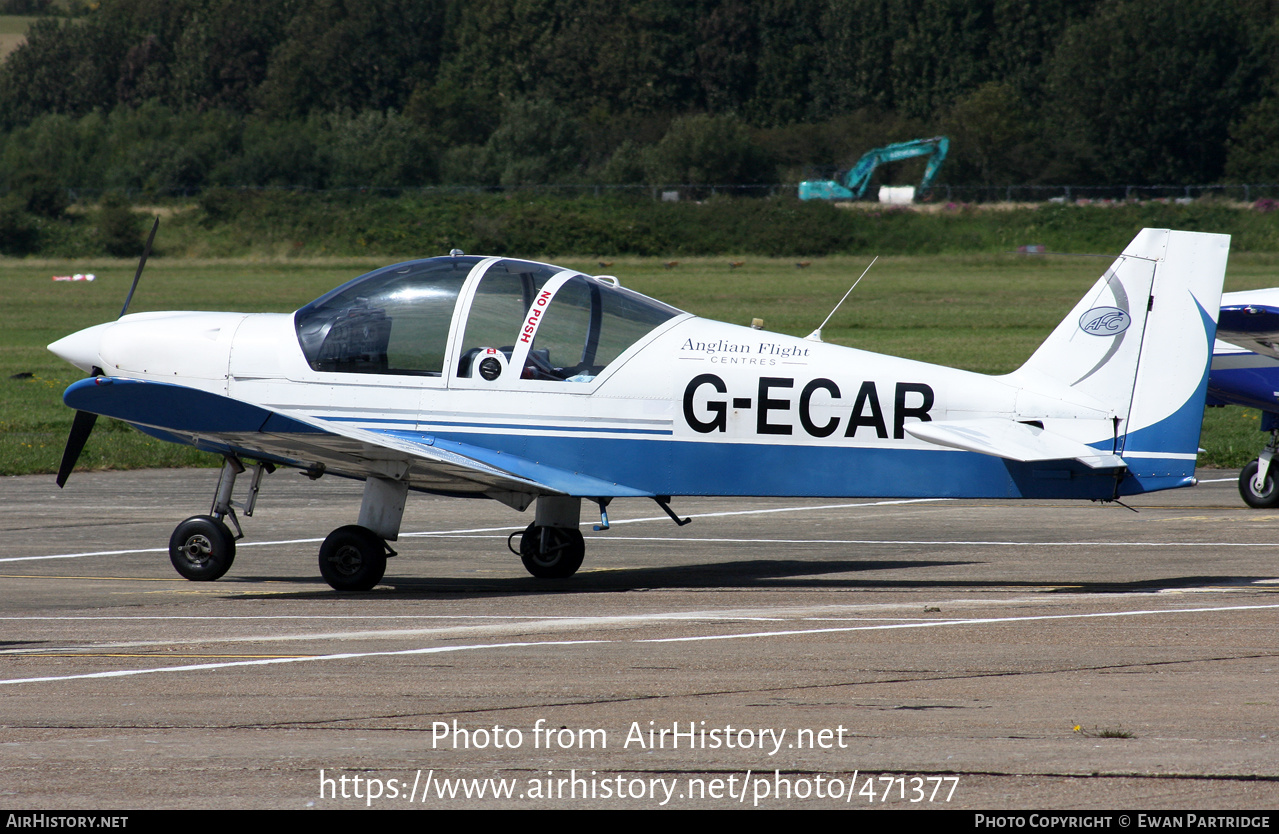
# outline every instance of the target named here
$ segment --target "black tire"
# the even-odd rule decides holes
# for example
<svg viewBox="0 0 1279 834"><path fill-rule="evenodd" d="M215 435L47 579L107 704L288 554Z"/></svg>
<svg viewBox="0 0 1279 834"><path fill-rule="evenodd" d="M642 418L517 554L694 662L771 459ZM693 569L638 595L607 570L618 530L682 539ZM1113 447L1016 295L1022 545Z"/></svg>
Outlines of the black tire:
<svg viewBox="0 0 1279 834"><path fill-rule="evenodd" d="M537 578L564 578L574 575L584 560L585 546L582 534L576 529L548 527L539 527L531 523L520 539L520 553L522 562L528 572Z"/></svg>
<svg viewBox="0 0 1279 834"><path fill-rule="evenodd" d="M1279 506L1279 490L1276 486L1275 479L1275 462L1272 461L1270 469L1267 473L1264 488L1261 492L1256 491L1252 482L1255 477L1259 467L1258 460L1253 460L1244 467L1239 478L1239 491L1245 503L1254 508L1268 509Z"/></svg>
<svg viewBox="0 0 1279 834"><path fill-rule="evenodd" d="M319 554L319 566L322 576L331 587L339 591L368 591L383 579L386 566L386 543L369 529L356 525L347 525L331 532L321 546Z"/></svg>
<svg viewBox="0 0 1279 834"><path fill-rule="evenodd" d="M223 576L233 564L235 555L235 540L231 533L221 521L211 516L196 516L187 519L176 527L170 538L169 551L171 562L179 574L191 581L214 581Z"/></svg>

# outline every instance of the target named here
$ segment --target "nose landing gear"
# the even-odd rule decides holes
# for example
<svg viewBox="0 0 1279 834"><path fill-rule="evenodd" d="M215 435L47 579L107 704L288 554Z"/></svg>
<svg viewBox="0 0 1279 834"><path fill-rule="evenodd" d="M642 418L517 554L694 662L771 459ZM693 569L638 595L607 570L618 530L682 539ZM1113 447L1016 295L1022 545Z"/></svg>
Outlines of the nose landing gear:
<svg viewBox="0 0 1279 834"><path fill-rule="evenodd" d="M170 537L169 548L171 562L179 574L191 581L213 581L223 576L232 566L235 555L235 539L225 525L218 519L212 516L196 516L187 519L177 526Z"/></svg>
<svg viewBox="0 0 1279 834"><path fill-rule="evenodd" d="M232 500L236 477L247 469L235 455L226 455L210 514L191 517L179 524L172 533L169 544L170 560L177 572L185 578L194 581L213 581L223 576L233 564L235 555L235 541L243 537ZM243 504L238 505L247 517L252 516L263 474L275 471L270 463L260 462L254 465L250 495ZM233 535L224 520L229 520L236 531Z"/></svg>

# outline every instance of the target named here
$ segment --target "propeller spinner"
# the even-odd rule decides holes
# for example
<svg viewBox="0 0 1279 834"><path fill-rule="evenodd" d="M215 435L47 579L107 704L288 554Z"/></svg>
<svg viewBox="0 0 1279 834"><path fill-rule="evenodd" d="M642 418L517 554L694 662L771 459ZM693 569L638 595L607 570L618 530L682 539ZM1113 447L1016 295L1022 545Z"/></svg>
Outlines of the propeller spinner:
<svg viewBox="0 0 1279 834"><path fill-rule="evenodd" d="M60 464L56 480L58 487L64 487L96 423L98 414L76 410L71 429ZM150 253L159 223L157 216L147 239L136 273L118 319L126 314ZM68 343L72 336L50 345L50 350L60 345L64 350L53 350L76 364L81 364L70 356L63 353L80 355L84 345L72 345ZM101 369L91 365L91 378L102 375Z"/></svg>

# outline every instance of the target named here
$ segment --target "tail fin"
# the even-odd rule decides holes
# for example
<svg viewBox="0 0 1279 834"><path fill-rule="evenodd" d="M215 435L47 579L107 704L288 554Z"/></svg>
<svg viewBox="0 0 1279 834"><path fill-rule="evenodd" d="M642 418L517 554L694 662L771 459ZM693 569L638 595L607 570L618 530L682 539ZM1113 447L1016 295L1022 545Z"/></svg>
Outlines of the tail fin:
<svg viewBox="0 0 1279 834"><path fill-rule="evenodd" d="M1148 229L1141 232L1022 368L1010 376L1038 392L1055 391L1070 402L1106 413L1116 426L1112 452L1122 457L1129 470L1119 492L1130 494L1192 483L1209 368L1230 241L1227 235Z"/></svg>

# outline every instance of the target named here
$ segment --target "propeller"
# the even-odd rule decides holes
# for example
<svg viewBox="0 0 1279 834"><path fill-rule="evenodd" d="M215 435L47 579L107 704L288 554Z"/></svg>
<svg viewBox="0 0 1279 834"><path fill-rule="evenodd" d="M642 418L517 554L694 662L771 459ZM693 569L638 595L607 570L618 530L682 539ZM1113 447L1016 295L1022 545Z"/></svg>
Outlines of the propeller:
<svg viewBox="0 0 1279 834"><path fill-rule="evenodd" d="M59 467L56 482L60 488L64 487L96 423L98 414L77 410ZM119 319L126 314L152 248L153 242L159 226L159 218L156 217L146 243L133 281L122 308ZM92 377L103 375L101 369L94 367Z"/></svg>
<svg viewBox="0 0 1279 834"><path fill-rule="evenodd" d="M96 422L98 415L91 412L76 411L68 440L62 458L56 480L57 486L63 488Z"/></svg>
<svg viewBox="0 0 1279 834"><path fill-rule="evenodd" d="M157 215L145 245L139 264L138 268L120 314L119 319L125 315L130 304L151 250L153 241L159 226L159 218Z"/></svg>

